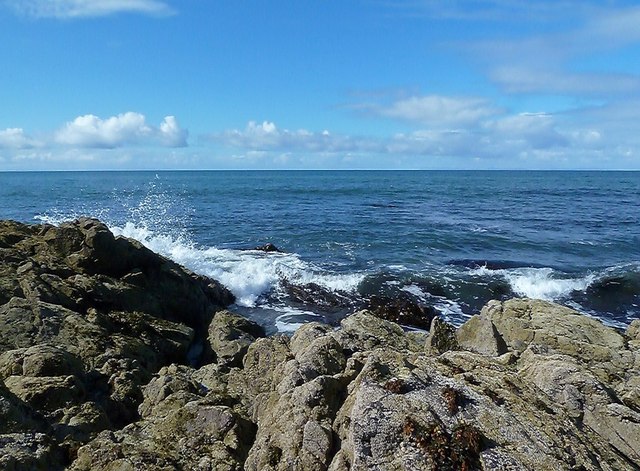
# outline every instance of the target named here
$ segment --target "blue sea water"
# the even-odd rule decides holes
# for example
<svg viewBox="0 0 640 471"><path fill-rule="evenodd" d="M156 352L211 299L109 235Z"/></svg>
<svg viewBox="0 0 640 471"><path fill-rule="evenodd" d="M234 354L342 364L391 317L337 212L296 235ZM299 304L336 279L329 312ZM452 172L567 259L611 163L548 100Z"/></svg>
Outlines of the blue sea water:
<svg viewBox="0 0 640 471"><path fill-rule="evenodd" d="M236 309L260 321L272 330L292 330L307 320L336 321L354 306L343 300L363 299L370 295L408 299L415 303L432 306L447 320L459 325L490 299L525 296L561 302L612 325L623 326L640 316L640 172L379 171L179 171L173 172L62 172L0 173L0 219L56 224L85 214L104 220L115 233L134 238L195 271L219 279L238 297ZM270 242L284 253L266 253L249 249ZM326 302L332 295L343 302Z"/></svg>

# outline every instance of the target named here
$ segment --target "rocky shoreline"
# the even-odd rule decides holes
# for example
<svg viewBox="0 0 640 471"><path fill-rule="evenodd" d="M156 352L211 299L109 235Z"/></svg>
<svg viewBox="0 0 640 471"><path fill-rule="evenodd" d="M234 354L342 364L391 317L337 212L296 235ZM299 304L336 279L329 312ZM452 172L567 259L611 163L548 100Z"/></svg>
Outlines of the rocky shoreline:
<svg viewBox="0 0 640 471"><path fill-rule="evenodd" d="M338 328L316 323L306 324L292 336L265 336L262 327L225 309L234 302L233 295L216 281L194 274L130 239L115 237L100 221L85 218L58 226L0 222L0 469L145 470L193 469L198 470L600 470L640 469L640 320L634 321L624 333L553 303L526 299L491 302L458 330L434 317L428 333L406 332L398 325L362 310L345 318Z"/></svg>

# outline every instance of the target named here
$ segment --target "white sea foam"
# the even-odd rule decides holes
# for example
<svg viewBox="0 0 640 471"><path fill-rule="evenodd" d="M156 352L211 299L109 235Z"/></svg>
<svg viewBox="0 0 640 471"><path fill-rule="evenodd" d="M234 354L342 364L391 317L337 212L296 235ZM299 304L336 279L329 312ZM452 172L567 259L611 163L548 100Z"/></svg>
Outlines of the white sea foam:
<svg viewBox="0 0 640 471"><path fill-rule="evenodd" d="M457 327L463 324L471 315L464 313L458 303L443 297L437 297L438 301L434 305L439 312L443 319Z"/></svg>
<svg viewBox="0 0 640 471"><path fill-rule="evenodd" d="M567 278L561 278L557 272L551 268L521 268L492 270L485 267L481 267L471 271L472 275L489 276L495 275L502 276L508 282L514 292L519 295L530 298L554 301L567 297L574 291L583 291L592 283L596 280L596 276L592 274L583 277Z"/></svg>
<svg viewBox="0 0 640 471"><path fill-rule="evenodd" d="M276 288L282 279L287 279L288 282L301 285L309 283L315 283L327 289L336 291L353 292L364 277L364 274L339 274L328 272L303 260L296 254L266 253L259 251L247 250L220 249L213 247L200 247L181 236L174 237L170 235L156 234L145 226L137 226L130 222L121 227L110 227L114 234L136 239L151 249L179 263L196 272L218 280L235 294L237 304L248 307L255 307L262 295Z"/></svg>
<svg viewBox="0 0 640 471"><path fill-rule="evenodd" d="M418 286L414 284L409 284L411 285L406 285L401 288L401 290L413 295L420 299L424 301L425 300L429 297L428 294L423 291L423 289Z"/></svg>
<svg viewBox="0 0 640 471"><path fill-rule="evenodd" d="M275 319L275 325L278 332L290 333L294 332L309 321L300 319L307 319L311 317L317 318L322 317L317 314L310 311L305 311L287 307L289 308L273 308L273 310L284 312Z"/></svg>

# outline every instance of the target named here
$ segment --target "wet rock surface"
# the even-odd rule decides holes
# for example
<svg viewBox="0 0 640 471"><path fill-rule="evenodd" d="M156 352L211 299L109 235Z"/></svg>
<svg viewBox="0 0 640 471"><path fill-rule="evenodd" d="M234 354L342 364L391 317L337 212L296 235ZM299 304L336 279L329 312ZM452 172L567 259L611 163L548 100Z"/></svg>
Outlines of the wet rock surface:
<svg viewBox="0 0 640 471"><path fill-rule="evenodd" d="M259 326L225 309L234 298L216 282L196 275L124 238L115 238L99 221L84 219L57 227L0 222L0 469L147 470L195 469L200 470L605 470L638 469L640 460L640 325L637 320L623 333L554 303L524 299L493 301L458 330L436 318L429 320L430 333L408 331L371 311L356 312L342 320L338 327L309 322L291 336L266 336Z"/></svg>

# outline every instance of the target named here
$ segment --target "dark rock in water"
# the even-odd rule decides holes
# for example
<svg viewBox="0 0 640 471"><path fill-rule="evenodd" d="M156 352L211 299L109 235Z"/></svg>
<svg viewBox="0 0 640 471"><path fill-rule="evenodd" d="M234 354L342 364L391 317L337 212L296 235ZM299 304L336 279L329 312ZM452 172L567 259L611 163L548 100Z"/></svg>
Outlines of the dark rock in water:
<svg viewBox="0 0 640 471"><path fill-rule="evenodd" d="M274 244L270 243L263 244L265 245L255 247L253 250L261 251L266 252L282 252L281 250L277 248Z"/></svg>
<svg viewBox="0 0 640 471"><path fill-rule="evenodd" d="M437 311L434 307L418 303L408 297L401 297L393 298L373 295L369 298L367 308L373 314L383 319L398 323L402 325L417 327L423 329L428 330L434 317L438 315Z"/></svg>
<svg viewBox="0 0 640 471"><path fill-rule="evenodd" d="M345 292L331 290L314 283L309 283L301 285L295 284L284 278L280 283L281 288L284 290L291 303L313 308L320 308L323 310L342 310L356 306L359 304L358 298Z"/></svg>

